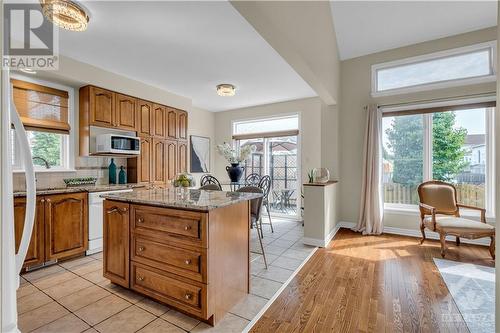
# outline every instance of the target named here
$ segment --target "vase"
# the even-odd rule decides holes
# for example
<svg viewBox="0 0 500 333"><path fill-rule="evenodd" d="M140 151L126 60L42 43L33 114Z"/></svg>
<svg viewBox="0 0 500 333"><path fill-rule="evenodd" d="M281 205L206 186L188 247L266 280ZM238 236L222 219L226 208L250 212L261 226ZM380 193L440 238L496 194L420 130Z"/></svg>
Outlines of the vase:
<svg viewBox="0 0 500 333"><path fill-rule="evenodd" d="M120 169L118 177L119 178L118 183L121 184L126 184L126 174L124 170L124 167L122 166L120 166Z"/></svg>
<svg viewBox="0 0 500 333"><path fill-rule="evenodd" d="M244 168L244 167L239 165L239 163L231 163L231 166L226 166L226 170L231 182L238 183L241 178L243 174Z"/></svg>
<svg viewBox="0 0 500 333"><path fill-rule="evenodd" d="M111 158L111 162L108 168L109 176L109 184L116 184L116 165L113 158Z"/></svg>

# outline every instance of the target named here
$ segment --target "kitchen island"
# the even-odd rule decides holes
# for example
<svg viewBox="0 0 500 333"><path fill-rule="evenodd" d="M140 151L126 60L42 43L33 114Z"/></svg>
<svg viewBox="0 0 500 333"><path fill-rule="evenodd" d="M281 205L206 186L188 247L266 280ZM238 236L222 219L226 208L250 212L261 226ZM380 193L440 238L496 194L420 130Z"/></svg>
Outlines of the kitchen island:
<svg viewBox="0 0 500 333"><path fill-rule="evenodd" d="M103 270L104 276L113 282L164 303L178 310L215 326L230 309L249 293L250 200L258 198L261 194L232 192L193 190L172 188L161 189L138 190L133 192L104 195L104 265Z"/></svg>

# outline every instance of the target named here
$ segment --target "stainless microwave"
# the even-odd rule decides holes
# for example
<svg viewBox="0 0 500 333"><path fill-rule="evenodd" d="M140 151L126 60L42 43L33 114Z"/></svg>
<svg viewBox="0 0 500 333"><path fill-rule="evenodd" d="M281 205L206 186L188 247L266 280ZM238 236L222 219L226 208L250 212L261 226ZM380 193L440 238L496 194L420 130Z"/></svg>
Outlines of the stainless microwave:
<svg viewBox="0 0 500 333"><path fill-rule="evenodd" d="M140 139L137 137L123 135L111 134L101 134L96 136L96 154L116 154L139 155L140 153Z"/></svg>

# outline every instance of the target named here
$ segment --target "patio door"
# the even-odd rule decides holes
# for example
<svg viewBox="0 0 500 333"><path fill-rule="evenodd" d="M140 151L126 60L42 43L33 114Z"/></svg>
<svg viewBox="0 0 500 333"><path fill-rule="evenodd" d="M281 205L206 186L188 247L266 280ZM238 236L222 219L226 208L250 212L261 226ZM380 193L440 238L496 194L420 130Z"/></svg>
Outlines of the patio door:
<svg viewBox="0 0 500 333"><path fill-rule="evenodd" d="M298 217L300 213L301 201L301 188L299 179L300 171L298 151L298 131L289 132L263 133L263 137L256 138L240 139L235 140L236 144L239 148L249 145L255 146L256 150L245 162L244 179L252 174L257 174L261 177L265 175L269 175L272 181L272 185L269 196L271 212L272 215L294 217Z"/></svg>

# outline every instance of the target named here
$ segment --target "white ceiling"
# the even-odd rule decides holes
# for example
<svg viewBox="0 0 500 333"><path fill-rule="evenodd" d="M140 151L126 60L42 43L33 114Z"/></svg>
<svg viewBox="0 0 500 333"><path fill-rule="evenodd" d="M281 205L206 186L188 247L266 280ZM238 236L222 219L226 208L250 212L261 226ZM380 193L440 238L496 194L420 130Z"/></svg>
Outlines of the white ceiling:
<svg viewBox="0 0 500 333"><path fill-rule="evenodd" d="M497 21L497 1L338 1L334 0L331 4L333 19L336 32L340 55L342 60L444 37L495 26Z"/></svg>
<svg viewBox="0 0 500 333"><path fill-rule="evenodd" d="M108 1L102 2L84 2L84 6L90 11L91 18L87 31L79 33L60 30L60 53L64 55L127 77L191 98L195 106L212 111L218 111L314 96L317 95L309 86L278 54L228 2L172 2ZM232 83L238 88L235 97L221 97L216 94L215 86L220 83Z"/></svg>

